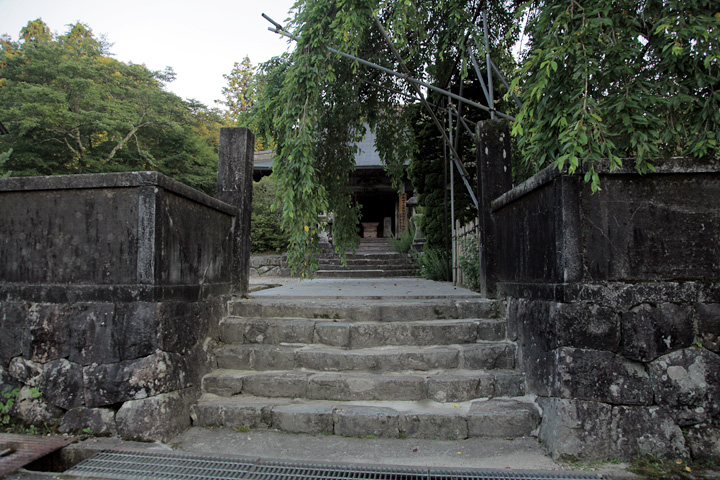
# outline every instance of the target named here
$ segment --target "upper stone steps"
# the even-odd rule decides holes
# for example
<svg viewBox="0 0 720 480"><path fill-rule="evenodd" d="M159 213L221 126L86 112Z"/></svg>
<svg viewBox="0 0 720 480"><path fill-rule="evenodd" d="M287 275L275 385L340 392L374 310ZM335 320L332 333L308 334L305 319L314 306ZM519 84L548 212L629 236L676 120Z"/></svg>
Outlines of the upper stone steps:
<svg viewBox="0 0 720 480"><path fill-rule="evenodd" d="M407 322L334 321L297 318L228 317L220 323L220 340L226 344L239 343L258 343L269 344L292 343L322 344L333 346L352 348L366 348L379 346L404 345L442 345L502 340L506 337L505 327L506 323L503 319L474 319L405 321Z"/></svg>
<svg viewBox="0 0 720 480"><path fill-rule="evenodd" d="M393 400L408 401L430 400L443 403L452 402L462 402L479 398L516 397L524 395L524 376L512 370L472 370L452 369L423 372L353 373L322 372L302 370L286 370L267 372L243 370L217 370L204 377L202 386L204 392L220 396L248 395L274 398L281 397L326 400L353 401Z"/></svg>

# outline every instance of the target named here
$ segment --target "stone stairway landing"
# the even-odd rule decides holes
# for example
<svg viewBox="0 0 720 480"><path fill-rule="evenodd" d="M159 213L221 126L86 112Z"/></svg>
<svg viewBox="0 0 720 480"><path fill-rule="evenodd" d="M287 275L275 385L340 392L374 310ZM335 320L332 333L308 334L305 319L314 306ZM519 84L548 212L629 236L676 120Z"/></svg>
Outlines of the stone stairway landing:
<svg viewBox="0 0 720 480"><path fill-rule="evenodd" d="M525 377L516 368L516 345L506 339L505 325L498 303L470 295L445 295L434 298L410 298L326 297L308 298L265 294L231 303L231 315L220 324L220 344L215 353L218 368L203 378L203 395L192 411L194 425L277 430L296 433L327 434L366 437L461 439L486 436L515 437L531 435L539 423L539 410L525 398ZM319 283L327 294L332 290L327 283Z"/></svg>

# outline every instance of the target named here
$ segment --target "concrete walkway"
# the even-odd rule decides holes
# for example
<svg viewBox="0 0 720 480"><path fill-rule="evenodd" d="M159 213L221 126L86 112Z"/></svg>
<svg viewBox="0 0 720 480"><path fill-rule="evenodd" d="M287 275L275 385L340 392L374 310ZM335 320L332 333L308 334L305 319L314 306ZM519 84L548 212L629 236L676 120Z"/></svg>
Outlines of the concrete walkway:
<svg viewBox="0 0 720 480"><path fill-rule="evenodd" d="M480 295L468 289L455 286L448 282L437 282L421 278L383 278L361 279L317 279L300 281L296 279L281 277L251 277L251 285L256 287L264 285L274 287L255 291L250 294L250 298L305 299L362 299L366 300L381 299L385 300L402 299L447 299L480 298Z"/></svg>

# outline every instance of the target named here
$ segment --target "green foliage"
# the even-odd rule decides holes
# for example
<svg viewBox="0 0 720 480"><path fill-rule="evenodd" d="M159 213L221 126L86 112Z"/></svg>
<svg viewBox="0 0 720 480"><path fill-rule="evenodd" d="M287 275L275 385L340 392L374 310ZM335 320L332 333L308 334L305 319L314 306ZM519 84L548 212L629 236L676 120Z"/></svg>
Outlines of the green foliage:
<svg viewBox="0 0 720 480"><path fill-rule="evenodd" d="M424 278L437 281L446 281L448 278L448 259L446 254L443 250L426 246L426 247L421 254L417 255L416 262L420 270L420 275Z"/></svg>
<svg viewBox="0 0 720 480"><path fill-rule="evenodd" d="M720 14L717 10L717 2L710 0L675 0L662 2L621 0L615 1L540 3L537 9L532 9L528 24L532 26L530 49L513 87L522 85L521 94L524 104L513 127L513 132L527 161L539 168L551 163L570 172L583 171L594 192L599 188L598 165L609 160L611 170L620 168L623 157L633 157L637 171L643 173L653 169L651 162L654 157L670 155L717 156L720 139Z"/></svg>
<svg viewBox="0 0 720 480"><path fill-rule="evenodd" d="M3 122L11 134L0 137L0 151L12 147L14 153L0 168L15 175L43 175L141 170L157 170L211 194L216 190L217 128L221 121L220 114L193 100L185 101L163 89L163 84L175 78L172 69L154 73L142 65L126 64L110 57L106 43L96 39L88 27L79 23L72 25L65 35L54 36L40 19L23 28L19 41L13 41L7 36L0 38L0 103L3 107Z"/></svg>
<svg viewBox="0 0 720 480"><path fill-rule="evenodd" d="M226 115L233 124L248 128L255 133L255 151L275 148L274 142L270 141L260 132L259 119L255 112L254 108L262 95L266 83L264 74L256 72L257 67L252 64L247 54L241 62L235 62L231 73L222 75L229 84L221 90L225 100L217 102L226 106L228 110Z"/></svg>
<svg viewBox="0 0 720 480"><path fill-rule="evenodd" d="M335 219L333 229L336 251L341 254L357 246L357 225L361 214L353 204L348 184L349 175L354 169L354 143L364 136L366 123L376 134L376 147L388 172L398 186L403 167L415 154L414 110L406 107L406 94L414 94L407 83L328 52L327 46L397 70L402 68L385 43L375 22L376 15L390 33L411 75L447 86L453 73L457 78L460 55L467 48L478 49L469 39L471 31L474 36L482 2L463 0L437 0L378 2L370 0L333 1L305 0L297 3L289 29L299 40L293 53L273 60L260 69L266 76L264 95L256 108L262 134L275 139L277 156L274 169L279 188L278 202L283 205L283 227L290 234L289 264L306 275L316 270L318 216L325 211L333 211ZM494 22L511 25L516 2L493 2L490 15ZM517 32L493 37L493 44L511 46Z"/></svg>
<svg viewBox="0 0 720 480"><path fill-rule="evenodd" d="M19 393L19 388L12 388L8 386L4 386L2 392L2 401L0 401L0 425L4 426L8 425L11 421L10 411L15 402Z"/></svg>
<svg viewBox="0 0 720 480"><path fill-rule="evenodd" d="M390 237L390 242L395 251L402 254L407 254L411 251L415 234L414 228L408 228L402 231L398 237L394 236L394 235Z"/></svg>
<svg viewBox="0 0 720 480"><path fill-rule="evenodd" d="M477 236L467 236L460 241L460 246L458 254L459 265L463 273L464 283L465 287L475 291L480 291L481 287L481 276L479 242Z"/></svg>
<svg viewBox="0 0 720 480"><path fill-rule="evenodd" d="M272 208L276 194L276 186L273 180L273 176L263 177L259 182L255 182L253 188L253 207L251 221L251 249L253 254L274 252L273 253L285 252L288 244L288 240L281 227L281 212Z"/></svg>
<svg viewBox="0 0 720 480"><path fill-rule="evenodd" d="M12 154L13 150L11 147L7 152L1 153L0 154L0 171L5 170L4 166ZM8 170L6 172L0 175L0 177L6 177L10 176L12 172Z"/></svg>
<svg viewBox="0 0 720 480"><path fill-rule="evenodd" d="M15 404L18 398L20 392L20 388L3 385L0 397L0 427L5 431L16 431L29 434L36 434L40 432L37 427L33 425L26 426L13 420L11 414L12 408ZM38 398L42 395L37 387L31 387L28 393L32 399Z"/></svg>

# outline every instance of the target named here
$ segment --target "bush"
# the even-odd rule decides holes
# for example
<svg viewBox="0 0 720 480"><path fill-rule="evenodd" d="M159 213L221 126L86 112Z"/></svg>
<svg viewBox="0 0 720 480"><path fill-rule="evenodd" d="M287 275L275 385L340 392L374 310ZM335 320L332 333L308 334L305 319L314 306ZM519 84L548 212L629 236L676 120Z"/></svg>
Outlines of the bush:
<svg viewBox="0 0 720 480"><path fill-rule="evenodd" d="M390 237L390 242L395 251L402 254L408 254L411 250L414 238L415 233L414 228L409 228L400 233L399 237L395 237L394 235Z"/></svg>
<svg viewBox="0 0 720 480"><path fill-rule="evenodd" d="M252 254L269 253L280 253L286 250L289 242L287 235L283 232L280 219L281 215L280 209L273 211L272 206L275 196L275 185L272 176L264 177L258 182L254 182L253 193L251 224L251 250Z"/></svg>
<svg viewBox="0 0 720 480"><path fill-rule="evenodd" d="M468 236L461 240L460 244L459 261L459 265L463 274L463 284L465 287L475 291L479 291L481 287L481 279L478 238L474 236Z"/></svg>
<svg viewBox="0 0 720 480"><path fill-rule="evenodd" d="M416 262L420 270L420 275L424 278L437 281L447 281L448 276L447 273L447 254L442 250L431 247L426 247L424 251L416 257Z"/></svg>

